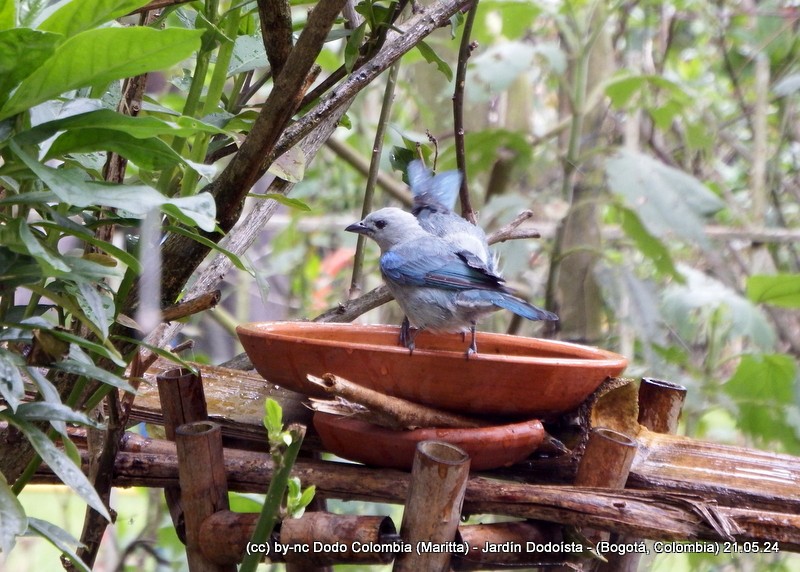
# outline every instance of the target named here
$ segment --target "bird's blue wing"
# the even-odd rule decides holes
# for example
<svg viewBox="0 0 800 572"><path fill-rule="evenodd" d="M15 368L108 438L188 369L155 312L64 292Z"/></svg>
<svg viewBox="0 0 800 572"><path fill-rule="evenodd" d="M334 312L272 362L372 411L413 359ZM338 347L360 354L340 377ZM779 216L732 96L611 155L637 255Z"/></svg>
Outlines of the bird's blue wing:
<svg viewBox="0 0 800 572"><path fill-rule="evenodd" d="M426 252L425 243L420 243L413 249L388 251L380 257L380 268L386 278L398 284L440 288L454 290L476 289L503 290L502 280L484 268L476 268L469 265L463 259L450 252L441 253L434 251Z"/></svg>

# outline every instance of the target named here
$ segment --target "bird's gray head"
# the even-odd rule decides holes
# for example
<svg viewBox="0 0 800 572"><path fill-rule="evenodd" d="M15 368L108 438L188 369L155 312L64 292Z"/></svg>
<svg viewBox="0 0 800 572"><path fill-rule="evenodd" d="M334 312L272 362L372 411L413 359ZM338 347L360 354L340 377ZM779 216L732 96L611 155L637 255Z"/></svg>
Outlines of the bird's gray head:
<svg viewBox="0 0 800 572"><path fill-rule="evenodd" d="M410 213L394 207L388 207L372 212L361 221L348 226L345 230L351 232L362 234L376 241L382 250L385 251L402 242L415 238L428 236L427 232L421 228L416 218Z"/></svg>

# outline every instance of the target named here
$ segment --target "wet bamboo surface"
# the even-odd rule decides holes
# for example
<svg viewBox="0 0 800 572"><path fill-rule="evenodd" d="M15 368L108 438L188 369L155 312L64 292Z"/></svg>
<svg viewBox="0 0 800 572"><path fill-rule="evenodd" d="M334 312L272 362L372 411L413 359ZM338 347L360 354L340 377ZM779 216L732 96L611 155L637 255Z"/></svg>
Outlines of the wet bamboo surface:
<svg viewBox="0 0 800 572"><path fill-rule="evenodd" d="M786 550L800 550L800 458L764 451L700 441L641 429L636 436L638 446L625 489L616 491L547 484L540 476L561 473L565 479L569 464L562 459L536 460L534 471L527 466L470 476L463 505L465 514L497 514L612 530L641 538L685 540L695 538L721 540L726 538L778 540ZM303 404L303 396L267 383L257 374L201 365L210 418L220 422L227 437L225 455L225 463L230 490L262 492L271 473L269 456L241 449L251 449L264 440L263 401L268 395L282 402L285 420L310 424L311 411ZM295 473L306 484L316 484L321 497L403 503L408 492L408 473L339 463L303 459L298 462ZM117 481L120 486L165 486L177 483L177 463L173 446L165 441L132 439L124 448L117 461ZM155 422L161 421L158 395L154 385L144 384L133 409L135 418ZM148 374L149 378L174 365L159 363ZM312 434L306 441L312 450L319 446ZM527 479L527 484L498 479ZM48 480L44 472L38 479Z"/></svg>

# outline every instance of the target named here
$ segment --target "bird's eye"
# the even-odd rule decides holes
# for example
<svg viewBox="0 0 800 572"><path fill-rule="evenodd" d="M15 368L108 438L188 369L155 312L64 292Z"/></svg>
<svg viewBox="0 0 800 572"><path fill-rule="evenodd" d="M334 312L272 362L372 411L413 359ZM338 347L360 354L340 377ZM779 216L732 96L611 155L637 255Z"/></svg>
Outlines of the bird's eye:
<svg viewBox="0 0 800 572"><path fill-rule="evenodd" d="M375 221L375 226L379 229L383 229L387 224L387 222L386 221L382 219L379 219Z"/></svg>

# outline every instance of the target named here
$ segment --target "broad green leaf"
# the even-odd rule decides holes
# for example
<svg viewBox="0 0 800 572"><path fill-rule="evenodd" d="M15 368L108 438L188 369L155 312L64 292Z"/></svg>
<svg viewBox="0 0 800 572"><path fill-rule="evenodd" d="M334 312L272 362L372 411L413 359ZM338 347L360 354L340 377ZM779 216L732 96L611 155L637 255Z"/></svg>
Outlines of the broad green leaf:
<svg viewBox="0 0 800 572"><path fill-rule="evenodd" d="M0 0L0 31L4 31L15 27L16 23L16 11L15 0Z"/></svg>
<svg viewBox="0 0 800 572"><path fill-rule="evenodd" d="M791 356L784 354L747 354L742 357L736 370L724 386L726 393L737 400L752 400L785 404L792 402L794 395L794 384L798 373L795 361Z"/></svg>
<svg viewBox="0 0 800 572"><path fill-rule="evenodd" d="M626 76L610 80L605 87L605 92L611 101L612 105L618 108L625 108L634 95L638 93L646 82L646 79L642 76Z"/></svg>
<svg viewBox="0 0 800 572"><path fill-rule="evenodd" d="M259 33L258 35L250 35L238 36L235 41L228 69L228 76L231 76L267 66L267 58L264 44Z"/></svg>
<svg viewBox="0 0 800 572"><path fill-rule="evenodd" d="M800 274L778 274L776 275L755 275L748 278L746 291L749 299L757 303L764 303L779 307L792 308L800 308Z"/></svg>
<svg viewBox="0 0 800 572"><path fill-rule="evenodd" d="M24 395L24 384L20 373L18 367L22 365L22 360L20 356L11 353L4 349L0 348L0 393L12 411L17 409Z"/></svg>
<svg viewBox="0 0 800 572"><path fill-rule="evenodd" d="M28 155L12 140L10 144L11 148L22 161L64 202L77 207L101 206L123 210L135 218L142 218L154 208L160 208L174 215L181 217L181 221L195 224L207 232L213 231L215 227L216 206L210 194L205 192L194 196L171 198L166 197L151 187L143 185L117 185L87 181L84 174L74 169L56 169L43 165Z"/></svg>
<svg viewBox="0 0 800 572"><path fill-rule="evenodd" d="M28 520L24 508L10 487L3 473L0 471L0 552L6 556L10 553L14 546L16 541L16 537L24 533L28 526Z"/></svg>
<svg viewBox="0 0 800 572"><path fill-rule="evenodd" d="M79 424L89 426L98 429L105 429L104 425L92 419L83 412L76 411L61 403L52 403L41 401L36 402L24 403L20 405L15 413L18 418L25 419L29 421L60 421Z"/></svg>
<svg viewBox="0 0 800 572"><path fill-rule="evenodd" d="M77 554L77 549L83 545L70 534L59 527L47 521L31 517L28 520L29 527L38 535L46 539L63 552L79 572L92 572L80 558Z"/></svg>
<svg viewBox="0 0 800 572"><path fill-rule="evenodd" d="M199 46L202 31L173 28L159 30L143 27L125 28L104 28L85 31L65 41L54 54L23 81L0 112L0 119L11 116L72 89L107 83L111 81L167 68L190 56Z"/></svg>
<svg viewBox="0 0 800 572"><path fill-rule="evenodd" d="M679 265L678 270L686 279L685 284L672 284L664 290L662 301L665 316L671 316L670 320L680 336L692 343L696 336L695 331L704 331L704 324L711 316L711 312L722 312L729 333L729 337L748 339L761 348L770 349L774 346L776 339L775 332L763 312L751 302L721 282L699 271L684 265ZM697 323L696 315L700 317L700 324Z"/></svg>
<svg viewBox="0 0 800 572"><path fill-rule="evenodd" d="M137 393L135 389L131 386L122 378L108 371L90 363L86 363L71 358L57 362L53 367L68 373L80 375L99 381L130 393Z"/></svg>
<svg viewBox="0 0 800 572"><path fill-rule="evenodd" d="M110 256L117 259L137 273L141 272L141 267L137 258L128 252L106 241L98 239L81 225L72 226L68 224L72 221L54 213L54 218L56 222L46 221L37 221L36 226L56 229L65 234L74 236L96 247L100 250L105 252Z"/></svg>
<svg viewBox="0 0 800 572"><path fill-rule="evenodd" d="M47 17L37 28L43 30L57 33L67 37L71 37L82 31L90 29L125 15L147 4L149 0L93 0L89 2L84 2L80 0L74 0L61 6Z"/></svg>
<svg viewBox="0 0 800 572"><path fill-rule="evenodd" d="M453 72L449 65L424 41L421 41L415 45L427 62L435 64L437 68L447 79L449 81L453 81Z"/></svg>
<svg viewBox="0 0 800 572"><path fill-rule="evenodd" d="M12 288L23 285L38 282L43 276L42 270L40 266L33 257L17 253L4 246L0 246L0 283L6 288Z"/></svg>
<svg viewBox="0 0 800 572"><path fill-rule="evenodd" d="M666 245L656 237L649 233L634 211L618 204L616 207L621 216L621 226L626 235L634 241L639 252L651 260L660 273L672 277L682 283L683 278L675 267L672 258Z"/></svg>
<svg viewBox="0 0 800 572"><path fill-rule="evenodd" d="M40 124L15 136L15 140L21 145L36 144L50 137L59 131L72 130L95 129L101 128L123 132L132 137L144 139L153 137L166 136L186 137L194 135L200 132L216 134L225 134L224 130L194 118L183 116L177 117L172 120L163 120L153 116L129 116L107 109L100 109L83 113L70 115L62 118Z"/></svg>
<svg viewBox="0 0 800 572"><path fill-rule="evenodd" d="M56 34L21 28L0 31L0 106L6 101L13 87L29 75L55 53L56 46L63 38ZM8 2L13 6L13 0L0 0Z"/></svg>
<svg viewBox="0 0 800 572"><path fill-rule="evenodd" d="M621 150L606 161L605 171L611 191L625 200L626 206L636 212L639 219L651 234L662 239L676 235L709 249L709 243L704 233L703 218L723 208L724 204L717 196L698 180L689 174L661 163L645 155L627 150Z"/></svg>
<svg viewBox="0 0 800 572"><path fill-rule="evenodd" d="M62 482L76 493L90 506L110 522L111 518L105 506L92 485L77 465L47 437L48 436L33 424L23 419L18 418L4 411L0 411L0 417L4 418L19 429L24 434L43 461L49 466Z"/></svg>
<svg viewBox="0 0 800 572"><path fill-rule="evenodd" d="M73 296L83 311L84 315L101 331L103 340L108 337L109 320L108 313L104 304L104 299L94 285L82 281L75 284L67 284L65 287L69 293Z"/></svg>
<svg viewBox="0 0 800 572"><path fill-rule="evenodd" d="M112 151L131 161L141 168L152 171L156 171L171 167L183 162L181 156L162 140L158 138L136 138L124 132L101 128L68 131L59 136L51 145L44 159L60 157L69 153L89 153L101 151Z"/></svg>
<svg viewBox="0 0 800 572"><path fill-rule="evenodd" d="M360 54L360 49L366 33L367 22L366 20L352 31L345 46L344 62L346 73L351 73Z"/></svg>

